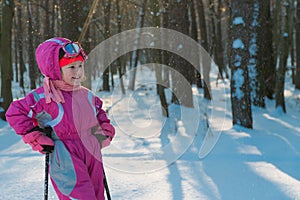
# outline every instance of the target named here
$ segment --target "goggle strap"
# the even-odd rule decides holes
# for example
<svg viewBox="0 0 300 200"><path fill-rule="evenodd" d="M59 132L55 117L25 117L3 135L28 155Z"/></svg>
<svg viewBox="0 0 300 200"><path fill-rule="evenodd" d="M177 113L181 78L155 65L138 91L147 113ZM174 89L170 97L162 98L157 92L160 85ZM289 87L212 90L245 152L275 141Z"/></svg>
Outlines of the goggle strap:
<svg viewBox="0 0 300 200"><path fill-rule="evenodd" d="M46 42L55 42L59 44L60 45L64 45L64 42L61 41L57 39L53 38L46 40Z"/></svg>

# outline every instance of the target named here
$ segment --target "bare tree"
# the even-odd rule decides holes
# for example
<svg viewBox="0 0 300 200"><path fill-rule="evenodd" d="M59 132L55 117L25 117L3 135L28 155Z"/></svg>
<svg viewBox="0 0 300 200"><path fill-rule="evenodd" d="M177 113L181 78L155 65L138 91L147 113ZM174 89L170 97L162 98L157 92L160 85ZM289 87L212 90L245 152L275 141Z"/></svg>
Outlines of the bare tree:
<svg viewBox="0 0 300 200"><path fill-rule="evenodd" d="M28 47L28 61L29 69L30 85L30 89L35 89L36 87L36 82L38 71L37 67L35 63L34 44L34 34L31 33L34 33L33 24L33 16L32 11L33 13L31 2L30 0L27 0L27 16L28 14L27 20L28 44L27 49Z"/></svg>
<svg viewBox="0 0 300 200"><path fill-rule="evenodd" d="M251 104L249 83L248 66L250 56L248 51L249 43L249 24L251 17L252 19L251 10L253 5L252 1L247 1L231 0L232 6L231 25L230 36L233 42L229 45L232 47L231 54L232 58L230 62L231 74L231 99L232 109L233 125L240 125L247 128L252 128L252 113Z"/></svg>
<svg viewBox="0 0 300 200"><path fill-rule="evenodd" d="M12 30L14 11L14 0L2 0L2 11L1 34L1 69L1 94L2 102L3 100L2 106L4 110L8 110L7 109L12 101L12 90L11 81L13 80L12 59ZM1 118L5 120L5 114L6 113L2 112L0 114Z"/></svg>
<svg viewBox="0 0 300 200"><path fill-rule="evenodd" d="M104 39L108 39L110 36L110 20L111 4L110 0L104 0L104 8L103 6L104 12L104 31L103 36L104 34ZM107 67L106 67L103 73L103 90L106 91L110 91L109 78L109 77L111 66ZM112 80L112 85L113 83L113 75L111 72L112 76L111 78ZM108 52L111 50L107 49Z"/></svg>
<svg viewBox="0 0 300 200"><path fill-rule="evenodd" d="M295 82L295 87L298 89L300 89L300 45L296 45L296 65ZM296 44L300 44L300 0L297 0L297 4L296 19Z"/></svg>
<svg viewBox="0 0 300 200"><path fill-rule="evenodd" d="M208 35L207 33L208 31L207 24L205 16L205 12L204 4L203 0L198 1L194 0L193 3L194 1L196 12L196 17L198 17L198 32L199 36L198 37L198 41L205 50L210 54L208 39ZM212 98L210 92L209 94L210 88L210 82L209 75L211 66L207 59L201 59L202 61L202 65L204 80L207 81L203 83L204 93L204 97L209 100ZM197 76L198 79L201 79L200 73L198 73ZM199 84L196 85L201 86L203 85L198 83Z"/></svg>
<svg viewBox="0 0 300 200"><path fill-rule="evenodd" d="M287 61L289 53L289 37L290 39L289 30L289 19L290 15L287 13L289 13L291 4L290 4L289 0L284 0L282 3L282 8L283 16L282 20L283 28L281 36L279 52L280 52L279 61L279 65L276 74L275 98L276 102L276 108L278 109L282 109L283 112L286 113L286 109L284 97L284 93L285 75L287 67Z"/></svg>
<svg viewBox="0 0 300 200"><path fill-rule="evenodd" d="M141 50L135 49L134 50L132 54L132 62L130 75L130 79L128 89L130 90L134 90L135 85L136 73L136 68L138 64L139 55L139 51ZM136 28L136 37L135 46L137 47L139 42L140 34L140 28L142 28L144 26L145 16L147 1L148 0L143 0L142 2L142 6L141 6L138 18L138 22Z"/></svg>
<svg viewBox="0 0 300 200"><path fill-rule="evenodd" d="M23 28L24 28L22 20L23 14L22 9L22 5L20 2L16 7L16 12L17 14L15 20L16 18L16 25L17 23L16 30L16 38L15 42L17 47L17 56L18 60L16 60L16 65L19 64L19 73L20 71L19 83L20 87L24 88L24 73L26 69L25 66L25 64L23 56L23 47L25 43L23 37Z"/></svg>
<svg viewBox="0 0 300 200"><path fill-rule="evenodd" d="M216 26L215 33L216 39L214 51L214 58L215 62L218 67L219 71L219 79L224 80L224 74L226 78L230 78L226 69L224 57L224 51L223 42L222 42L224 37L222 34L222 5L223 7L222 2L221 0L218 0L217 7L215 12L216 22Z"/></svg>
<svg viewBox="0 0 300 200"><path fill-rule="evenodd" d="M271 16L270 6L271 0L266 0L264 1L257 1L259 11L258 12L257 42L257 65L256 63L257 81L258 85L257 86L253 104L260 107L265 107L265 97L273 98L275 82L275 73L276 69L275 68L273 48L272 49L273 43L272 25Z"/></svg>
<svg viewBox="0 0 300 200"><path fill-rule="evenodd" d="M125 89L123 79L123 73L125 66L125 62L126 62L124 57L119 57L116 62L117 62L117 66L119 75L120 85L122 92L122 94L125 94ZM120 3L119 0L116 0L117 20L117 33L121 33L122 31L122 23L121 25L122 16L120 7Z"/></svg>
<svg viewBox="0 0 300 200"><path fill-rule="evenodd" d="M60 0L59 5L59 6L61 10L61 16L62 20L60 25L62 28L62 36L70 39L74 41L77 41L84 25L85 19L86 19L90 4L85 0L70 0L66 1Z"/></svg>
<svg viewBox="0 0 300 200"><path fill-rule="evenodd" d="M161 6L161 24L160 24L162 28L168 28L169 26L169 0L162 0L161 2L160 0ZM163 81L166 87L170 87L170 76L169 69L166 67L164 67L163 70ZM161 54L162 58L162 62L161 63L165 65L169 65L169 56L168 52L164 51L162 51ZM166 46L165 41L160 41L162 42L162 46Z"/></svg>
<svg viewBox="0 0 300 200"><path fill-rule="evenodd" d="M170 1L170 7L169 5L170 15L170 19L169 28L180 32L184 34L189 35L189 30L188 7L188 1ZM172 73L172 91L173 89L172 102L175 103L180 104L187 107L193 107L192 91L191 87L188 88L182 87L183 84L181 79L177 77L176 73ZM170 64L174 69L175 71L184 76L187 81L191 84L191 79L194 75L194 68L185 60L179 56L171 53L170 58Z"/></svg>
<svg viewBox="0 0 300 200"><path fill-rule="evenodd" d="M168 105L166 100L165 91L164 92L165 86L163 85L162 70L164 68L160 67L156 67L155 65L156 84L157 94L159 95L162 111L163 116L168 117L169 115L168 109ZM153 6L149 9L151 9L153 25L155 27L159 27L160 25L160 11L159 1L157 0L151 0L151 5ZM162 63L162 55L160 50L153 50L152 52L151 50L152 56L152 62L155 63ZM162 42L157 40L156 40L155 42Z"/></svg>

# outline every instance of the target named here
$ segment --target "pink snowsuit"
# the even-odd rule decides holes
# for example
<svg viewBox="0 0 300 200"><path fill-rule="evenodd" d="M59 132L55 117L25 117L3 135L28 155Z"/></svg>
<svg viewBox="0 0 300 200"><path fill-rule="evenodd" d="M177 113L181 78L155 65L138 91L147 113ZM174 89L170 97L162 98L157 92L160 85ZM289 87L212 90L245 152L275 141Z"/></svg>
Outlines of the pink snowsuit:
<svg viewBox="0 0 300 200"><path fill-rule="evenodd" d="M114 136L115 130L107 117L105 112L102 108L102 101L89 90L83 87L73 91L62 91L65 103L58 103L53 101L46 103L45 99L44 88L41 87L34 90L22 99L12 102L6 113L6 118L9 124L13 127L17 134L24 135L37 124L41 127L53 127L52 138L54 141L54 151L50 155L50 175L52 183L57 194L60 199L100 200L104 200L104 176L101 149L109 144ZM61 80L60 70L58 63L58 53L60 46L54 42L45 42L42 47L37 49L36 54L37 63L42 73L46 76L53 80ZM99 134L106 136L103 141L98 141L96 135ZM68 40L61 38L57 38L64 42L68 42Z"/></svg>

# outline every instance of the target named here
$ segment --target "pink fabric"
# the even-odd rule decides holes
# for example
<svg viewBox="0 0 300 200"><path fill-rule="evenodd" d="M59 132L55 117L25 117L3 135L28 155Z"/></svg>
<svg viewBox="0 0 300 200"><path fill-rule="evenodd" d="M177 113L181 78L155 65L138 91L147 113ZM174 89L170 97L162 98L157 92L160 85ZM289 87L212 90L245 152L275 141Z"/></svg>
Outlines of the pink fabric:
<svg viewBox="0 0 300 200"><path fill-rule="evenodd" d="M58 141L62 142L68 151L72 161L70 163L74 166L76 177L76 184L68 195L60 193L63 189L61 187L54 187L58 195L65 196L67 200L69 195L75 198L80 197L79 199L85 199L86 191L92 195L96 196L97 200L102 200L104 196L103 175L103 168L101 150L97 138L91 134L92 127L101 126L102 134L109 136L109 138L102 142L102 148L109 145L115 132L105 112L102 108L102 102L98 97L94 95L87 89L81 86L80 88L70 91L60 90L66 102L60 105L54 101L50 103L46 103L44 96L43 98L44 91L43 87L36 89L31 93L27 95L23 98L15 101L11 104L6 113L6 118L8 122L18 134L25 135L29 130L33 128L33 121L37 120L39 124L44 122L46 116L51 120L55 121L55 125L52 126L53 132L59 140L55 140L55 146L53 156L57 157L61 152L56 150ZM68 170L60 163L61 170L58 170L57 177L65 177L61 182L70 184L67 171ZM61 161L67 160L64 156ZM35 134L31 135L34 140L35 136ZM91 197L90 199L95 199Z"/></svg>
<svg viewBox="0 0 300 200"><path fill-rule="evenodd" d="M51 101L51 99L56 102L60 102L63 103L65 102L62 94L60 90L55 87L52 80L48 77L46 77L44 78L43 87L44 87L46 103L50 103Z"/></svg>
<svg viewBox="0 0 300 200"><path fill-rule="evenodd" d="M61 90L66 91L71 91L80 89L80 86L76 85L77 86L72 86L63 81L59 80L52 80L48 77L45 77L44 80L43 84L45 95L46 103L50 103L52 98L53 101L58 103L59 102L64 103L65 101L63 96Z"/></svg>
<svg viewBox="0 0 300 200"><path fill-rule="evenodd" d="M99 141L97 142L101 142L101 147L103 148L109 146L112 140L112 139L115 135L115 129L111 124L107 123L103 123L94 134L97 135L102 135L107 137L107 139L102 140L104 141Z"/></svg>
<svg viewBox="0 0 300 200"><path fill-rule="evenodd" d="M103 129L105 134L105 135L111 137L112 139L115 135L115 129L111 124L107 123L105 123L101 124L102 131Z"/></svg>
<svg viewBox="0 0 300 200"><path fill-rule="evenodd" d="M60 69L61 71L59 64L59 52L61 48L60 44L56 42L50 41L47 40L39 45L37 48L35 53L36 59L37 64L41 72L45 77L49 77L52 80L60 80L62 79ZM70 42L70 40L63 38L55 37L54 39L61 42L62 43Z"/></svg>
<svg viewBox="0 0 300 200"><path fill-rule="evenodd" d="M65 140L64 144L66 148L72 150L72 163L74 163L74 169L76 173L76 178L77 182L75 186L69 196L59 189L59 184L55 177L51 176L51 180L54 188L58 196L58 199L63 200L67 200L71 199L70 196L75 199L86 200L105 200L104 195L103 170L103 165L102 160L95 159L94 155L91 154L83 145L80 140ZM64 163L63 163L66 159L63 158L58 164L59 166L64 167ZM100 152L99 146L94 150ZM53 157L57 156L55 151ZM90 137L89 140L94 139Z"/></svg>
<svg viewBox="0 0 300 200"><path fill-rule="evenodd" d="M103 126L103 134L110 137L105 144L108 145L115 134L113 127L109 127L110 121L107 117L105 112L102 108L102 101L89 90L81 86L75 88L72 86L65 84L62 80L59 64L59 50L61 47L58 42L46 41L39 45L36 51L36 61L41 72L45 77L44 82L44 86L36 89L21 99L13 101L6 112L6 117L7 121L17 134L22 135L24 142L32 145L34 150L41 150L41 144L51 145L54 142L39 132L26 133L34 127L35 122L40 125L49 125L53 128L55 146L54 151L51 155L52 159L60 157L60 162L57 166L57 170L55 174L52 178L56 175L56 179L53 183L55 189L60 199L70 199L69 197L80 199L91 199L104 200L103 169L102 158L100 146L95 136L91 134L91 128L97 125ZM65 147L65 154L57 150L59 145ZM54 38L62 43L70 41L64 38ZM50 170L55 168L50 161ZM69 191L69 193L62 194L62 191ZM69 180L75 180L75 184L70 186L73 182ZM75 167L69 168L70 165Z"/></svg>
<svg viewBox="0 0 300 200"><path fill-rule="evenodd" d="M34 151L38 151L42 153L43 148L42 145L53 146L54 146L54 143L52 139L48 137L43 135L41 132L37 131L34 131L32 132L22 136L24 143L31 145L31 146Z"/></svg>
<svg viewBox="0 0 300 200"><path fill-rule="evenodd" d="M56 79L57 80L62 80L61 71L59 60L59 52L62 47L61 44L71 42L71 41L65 38L55 37L51 39L53 39L57 41L58 42L47 40L39 45L36 50L36 60L39 68L42 74L45 76L43 84L45 92L46 99L46 103L50 103L51 99L56 102L59 102L64 103L64 99L62 94L60 90L57 88L64 88L65 86L61 87L57 87L62 85L61 83L55 84ZM67 91L73 91L71 90L64 90ZM59 42L61 43L60 45Z"/></svg>

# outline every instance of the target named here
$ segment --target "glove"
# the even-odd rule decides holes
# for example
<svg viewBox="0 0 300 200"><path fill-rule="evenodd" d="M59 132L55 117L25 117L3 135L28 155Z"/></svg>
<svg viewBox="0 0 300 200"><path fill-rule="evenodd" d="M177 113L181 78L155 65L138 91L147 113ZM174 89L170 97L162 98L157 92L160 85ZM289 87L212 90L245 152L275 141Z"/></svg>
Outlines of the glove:
<svg viewBox="0 0 300 200"><path fill-rule="evenodd" d="M54 142L51 138L44 135L40 132L38 131L32 131L34 132L26 133L28 134L22 136L22 138L25 144L27 144L31 145L31 146L34 151L38 151L43 154L46 153L51 153L54 147Z"/></svg>
<svg viewBox="0 0 300 200"><path fill-rule="evenodd" d="M96 129L96 131L91 130L95 136L100 144L102 148L108 146L112 140L115 134L115 129L111 124L107 123L102 123L101 126Z"/></svg>

